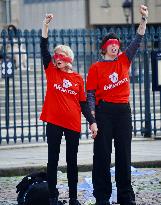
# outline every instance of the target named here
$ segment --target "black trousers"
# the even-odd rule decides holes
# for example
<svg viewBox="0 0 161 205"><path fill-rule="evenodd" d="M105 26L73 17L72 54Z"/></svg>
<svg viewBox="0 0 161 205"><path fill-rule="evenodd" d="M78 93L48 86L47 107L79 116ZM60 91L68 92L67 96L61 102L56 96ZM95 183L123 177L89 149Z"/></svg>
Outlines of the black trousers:
<svg viewBox="0 0 161 205"><path fill-rule="evenodd" d="M59 158L61 140L64 132L66 143L66 154L67 170L67 174L69 190L69 198L77 198L77 190L78 176L77 159L78 147L79 143L80 133L58 126L48 123L46 128L46 132L48 145L48 157L47 172L48 182L49 194L50 198L54 198L58 196L58 191L56 187L57 183L57 170Z"/></svg>
<svg viewBox="0 0 161 205"><path fill-rule="evenodd" d="M114 139L115 153L115 177L117 189L117 197L118 203L128 202L132 200L135 200L135 196L131 184L131 150L132 128L131 110L129 104L121 104L107 103L102 100L96 108L96 119L98 127L98 133L96 138L94 141L93 169L92 176L94 190L93 193L97 201L104 200L109 200L112 192L112 188L110 170L111 159L112 147L112 139Z"/></svg>

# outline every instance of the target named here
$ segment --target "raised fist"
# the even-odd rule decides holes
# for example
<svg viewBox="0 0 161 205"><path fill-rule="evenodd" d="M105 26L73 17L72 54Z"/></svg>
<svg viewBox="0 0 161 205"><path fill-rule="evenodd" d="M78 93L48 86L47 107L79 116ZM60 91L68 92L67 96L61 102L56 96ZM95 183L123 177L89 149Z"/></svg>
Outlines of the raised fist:
<svg viewBox="0 0 161 205"><path fill-rule="evenodd" d="M49 13L48 15L47 13L43 22L46 24L49 24L50 22L53 18L53 14Z"/></svg>
<svg viewBox="0 0 161 205"><path fill-rule="evenodd" d="M141 5L140 8L140 14L145 17L147 18L148 16L148 10L147 6L143 5Z"/></svg>

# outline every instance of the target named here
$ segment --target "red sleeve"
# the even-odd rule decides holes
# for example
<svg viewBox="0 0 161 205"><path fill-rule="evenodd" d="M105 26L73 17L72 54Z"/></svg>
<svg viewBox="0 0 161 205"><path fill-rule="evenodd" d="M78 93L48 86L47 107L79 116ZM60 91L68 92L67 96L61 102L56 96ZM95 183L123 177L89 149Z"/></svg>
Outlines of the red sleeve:
<svg viewBox="0 0 161 205"><path fill-rule="evenodd" d="M129 68L130 68L131 61L130 61L125 52L122 52L119 56L118 58L121 60L122 60L122 63L123 61L125 65Z"/></svg>
<svg viewBox="0 0 161 205"><path fill-rule="evenodd" d="M53 70L53 67L55 71L56 68L53 63L54 62L50 61L48 66L49 67L45 68L45 73L48 75L50 75Z"/></svg>
<svg viewBox="0 0 161 205"><path fill-rule="evenodd" d="M52 80L54 76L57 69L56 68L52 62L51 60L48 66L45 70L46 76L47 81L48 81Z"/></svg>
<svg viewBox="0 0 161 205"><path fill-rule="evenodd" d="M80 84L79 95L79 101L86 101L86 97L84 87L84 82L81 76L80 80Z"/></svg>
<svg viewBox="0 0 161 205"><path fill-rule="evenodd" d="M96 90L97 88L98 82L97 69L95 68L97 68L95 64L92 64L90 68L88 73L87 80L86 89L89 90Z"/></svg>

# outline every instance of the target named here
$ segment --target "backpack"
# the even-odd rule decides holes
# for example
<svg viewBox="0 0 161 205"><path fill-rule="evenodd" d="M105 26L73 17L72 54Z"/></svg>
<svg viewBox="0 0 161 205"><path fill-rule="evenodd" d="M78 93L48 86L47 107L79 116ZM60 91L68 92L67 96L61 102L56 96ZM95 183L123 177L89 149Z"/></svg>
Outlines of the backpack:
<svg viewBox="0 0 161 205"><path fill-rule="evenodd" d="M18 205L49 205L49 194L47 180L47 174L44 172L38 172L25 176L22 180L16 187L17 188L16 193L18 193L17 199Z"/></svg>

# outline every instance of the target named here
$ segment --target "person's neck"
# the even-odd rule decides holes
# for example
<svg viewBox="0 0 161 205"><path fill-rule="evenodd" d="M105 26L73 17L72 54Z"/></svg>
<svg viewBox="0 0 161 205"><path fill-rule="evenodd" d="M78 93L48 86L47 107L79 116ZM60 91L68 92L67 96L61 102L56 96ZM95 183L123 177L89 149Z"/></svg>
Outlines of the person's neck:
<svg viewBox="0 0 161 205"><path fill-rule="evenodd" d="M104 61L105 60L113 61L117 56L111 56L106 54L104 57Z"/></svg>
<svg viewBox="0 0 161 205"><path fill-rule="evenodd" d="M65 68L60 68L61 71L69 73L73 73L73 70L72 70L67 67L63 67Z"/></svg>

